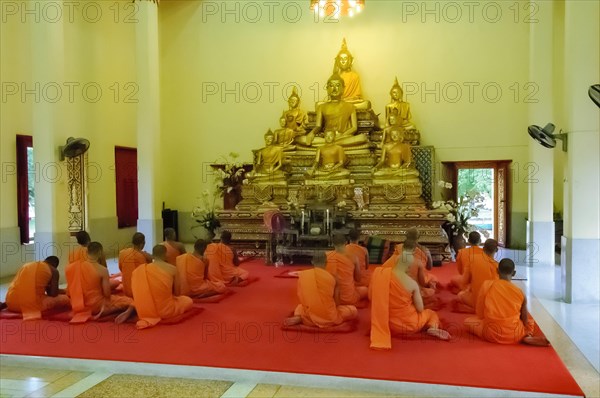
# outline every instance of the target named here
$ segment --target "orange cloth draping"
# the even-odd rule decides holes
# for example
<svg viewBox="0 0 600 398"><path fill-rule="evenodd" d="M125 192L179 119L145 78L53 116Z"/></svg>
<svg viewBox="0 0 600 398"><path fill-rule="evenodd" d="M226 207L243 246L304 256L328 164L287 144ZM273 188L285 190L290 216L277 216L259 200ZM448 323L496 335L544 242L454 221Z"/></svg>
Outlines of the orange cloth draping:
<svg viewBox="0 0 600 398"><path fill-rule="evenodd" d="M360 299L360 295L356 288L354 276L355 266L354 262L346 255L334 251L330 251L326 253L327 260L326 265L326 270L333 275L337 279L340 295L340 304L355 305Z"/></svg>
<svg viewBox="0 0 600 398"><path fill-rule="evenodd" d="M140 265L148 263L149 259L140 251L133 248L128 248L120 251L118 261L119 268L122 274L122 278L123 292L129 297L133 297L131 286L131 277L134 270Z"/></svg>
<svg viewBox="0 0 600 398"><path fill-rule="evenodd" d="M368 250L364 247L354 243L350 243L345 246L345 250L347 255L352 259L354 258L358 261L361 275L360 280L357 284L363 286L368 286L371 278L371 273L368 269Z"/></svg>
<svg viewBox="0 0 600 398"><path fill-rule="evenodd" d="M472 312L475 312L475 307L480 289L484 282L488 280L498 280L499 278L497 271L498 267L498 263L491 257L482 252L482 255L473 257L464 271L464 279L465 283L470 283L470 286L458 294L458 300L467 306L472 308Z"/></svg>
<svg viewBox="0 0 600 398"><path fill-rule="evenodd" d="M167 241L161 243L166 249L166 262L174 266L176 265L176 258L181 254L178 248L174 246L174 245Z"/></svg>
<svg viewBox="0 0 600 398"><path fill-rule="evenodd" d="M69 253L69 263L72 263L78 261L86 261L88 260L87 251L87 247L85 247L80 245Z"/></svg>
<svg viewBox="0 0 600 398"><path fill-rule="evenodd" d="M221 243L212 243L207 246L204 254L208 261L208 277L210 281L217 282L222 282L229 283L236 277L244 280L248 279L249 273L245 269L234 266L234 253L228 245Z"/></svg>
<svg viewBox="0 0 600 398"><path fill-rule="evenodd" d="M177 257L176 264L179 280L179 291L180 295L193 296L222 293L228 289L222 281L213 282L205 278L205 271L208 264L202 259L197 257L190 253L186 253Z"/></svg>

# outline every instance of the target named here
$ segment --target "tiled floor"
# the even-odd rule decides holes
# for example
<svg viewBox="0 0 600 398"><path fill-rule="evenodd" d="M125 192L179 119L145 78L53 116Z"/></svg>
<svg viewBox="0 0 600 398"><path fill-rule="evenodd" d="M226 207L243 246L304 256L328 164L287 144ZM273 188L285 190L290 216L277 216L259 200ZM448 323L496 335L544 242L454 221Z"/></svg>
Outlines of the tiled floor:
<svg viewBox="0 0 600 398"><path fill-rule="evenodd" d="M26 359L22 357L0 356L0 397L211 397L276 397L314 397L459 396L484 396L488 397L521 396L536 397L540 395L515 392L405 383L381 382L306 375L278 375L277 379L259 372L185 367L157 368L147 364L136 365L135 370L129 365L99 361L41 359ZM600 308L599 304L565 304L559 300L560 267L539 265L533 268L519 266L517 276L527 280L518 282L528 296L530 311L566 365L588 397L600 397L600 379L598 371L600 362ZM0 280L0 299L5 296L9 278ZM267 380L276 381L278 384L262 384ZM115 262L110 261L109 268L116 268ZM128 376L122 373L135 373Z"/></svg>

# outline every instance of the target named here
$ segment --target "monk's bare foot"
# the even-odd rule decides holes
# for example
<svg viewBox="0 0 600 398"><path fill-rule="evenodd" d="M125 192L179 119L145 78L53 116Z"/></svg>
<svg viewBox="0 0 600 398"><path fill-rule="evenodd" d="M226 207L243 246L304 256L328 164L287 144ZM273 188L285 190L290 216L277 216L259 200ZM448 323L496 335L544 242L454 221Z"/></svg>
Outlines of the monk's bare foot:
<svg viewBox="0 0 600 398"><path fill-rule="evenodd" d="M103 304L100 310L97 314L92 316L91 319L94 320L98 320L103 314L105 309L104 304Z"/></svg>
<svg viewBox="0 0 600 398"><path fill-rule="evenodd" d="M284 320L284 325L287 326L291 326L299 324L302 322L302 318L299 316L291 316L293 317L289 317Z"/></svg>
<svg viewBox="0 0 600 398"><path fill-rule="evenodd" d="M527 336L521 341L525 344L531 345L534 346L548 346L551 344L550 343L546 338L542 337L531 336Z"/></svg>
<svg viewBox="0 0 600 398"><path fill-rule="evenodd" d="M427 330L427 334L442 340L448 340L452 337L451 336L447 331L441 329L435 328L430 328Z"/></svg>
<svg viewBox="0 0 600 398"><path fill-rule="evenodd" d="M127 321L133 314L135 308L133 306L129 306L124 312L118 315L115 319L115 323L117 324L121 324Z"/></svg>

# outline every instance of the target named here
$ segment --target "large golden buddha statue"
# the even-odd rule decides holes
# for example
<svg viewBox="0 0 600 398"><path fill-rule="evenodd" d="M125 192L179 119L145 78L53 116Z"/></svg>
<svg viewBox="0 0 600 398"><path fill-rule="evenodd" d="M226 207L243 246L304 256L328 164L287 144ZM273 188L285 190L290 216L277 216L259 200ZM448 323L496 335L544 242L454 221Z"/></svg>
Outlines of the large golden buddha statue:
<svg viewBox="0 0 600 398"><path fill-rule="evenodd" d="M403 91L396 78L393 86L390 91L391 101L385 108L386 126L390 126L389 118L391 114L395 115L397 124L406 130L415 129L415 126L411 122L410 104L402 100L403 96Z"/></svg>
<svg viewBox="0 0 600 398"><path fill-rule="evenodd" d="M287 185L285 175L281 169L282 163L283 163L282 156L283 150L281 146L275 145L273 132L270 130L264 135L265 147L256 151L254 166L252 171L246 174L248 180L252 183L260 185Z"/></svg>
<svg viewBox="0 0 600 398"><path fill-rule="evenodd" d="M317 149L315 160L311 169L308 170L306 174L307 178L305 182L306 185L331 184L349 184L350 171L344 168L346 162L346 158L344 148L334 142L335 135L334 131L329 130L325 132L325 144Z"/></svg>
<svg viewBox="0 0 600 398"><path fill-rule="evenodd" d="M329 101L323 103L318 106L316 112L316 125L310 133L296 138L296 142L304 146L309 146L318 147L325 144L326 140L318 135L330 131L334 133L334 140L336 144L346 147L354 147L368 143L368 137L364 134L359 134L355 135L358 126L355 106L341 99L345 87L343 79L339 75L335 74L329 78L326 86L329 97Z"/></svg>
<svg viewBox="0 0 600 398"><path fill-rule="evenodd" d="M335 59L333 73L341 76L345 83L344 91L342 95L342 99L353 104L358 109L370 109L371 106L369 101L363 99L359 74L352 70L352 66L354 58L347 48L346 40L343 38L342 46Z"/></svg>
<svg viewBox="0 0 600 398"><path fill-rule="evenodd" d="M390 143L383 146L381 156L379 161L375 166L373 170L373 180L374 184L420 183L419 177L419 173L416 169L412 159L412 154L410 145L403 142L400 130L392 130L390 133Z"/></svg>

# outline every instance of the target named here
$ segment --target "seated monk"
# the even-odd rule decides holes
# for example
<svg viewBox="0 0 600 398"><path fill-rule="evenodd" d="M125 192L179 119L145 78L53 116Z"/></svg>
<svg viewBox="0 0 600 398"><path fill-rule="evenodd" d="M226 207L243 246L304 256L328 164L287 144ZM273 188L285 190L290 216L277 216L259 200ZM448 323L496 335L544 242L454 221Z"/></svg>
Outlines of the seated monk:
<svg viewBox="0 0 600 398"><path fill-rule="evenodd" d="M70 296L73 315L70 323L82 323L93 317L97 318L101 316L126 311L131 311L130 307L134 303L130 297L111 295L108 271L104 266L99 263L99 259L105 258L102 245L98 242L91 242L88 247L88 260L81 260L68 264L66 268L67 288L68 295Z"/></svg>
<svg viewBox="0 0 600 398"><path fill-rule="evenodd" d="M368 286L370 281L371 273L369 270L369 254L367 248L358 244L358 242L360 235L359 231L355 229L351 229L348 235L350 242L345 247L346 254L352 259L354 259L358 262L359 266L360 275L360 279L357 283L358 286Z"/></svg>
<svg viewBox="0 0 600 398"><path fill-rule="evenodd" d="M412 264L400 255L393 267L379 267L374 270L369 288L369 297L371 301L371 329L370 336L372 349L391 349L391 334L412 334L426 328L427 333L443 340L447 340L451 337L447 331L440 329L440 322L438 316L434 311L424 308L423 302L418 284L408 275L408 269Z"/></svg>
<svg viewBox="0 0 600 398"><path fill-rule="evenodd" d="M50 256L43 261L31 262L24 265L20 268L9 287L6 297L6 305L10 311L22 313L24 321L42 319L41 312L50 309L63 306L68 307L70 303L69 299L64 290L59 289L59 273L57 269L60 260L55 256Z"/></svg>
<svg viewBox="0 0 600 398"><path fill-rule="evenodd" d="M405 182L412 183L420 183L419 177L419 173L416 169L412 159L412 153L410 145L403 143L399 130L392 130L390 134L390 143L383 145L380 159L378 163L374 166L372 174L375 183Z"/></svg>
<svg viewBox="0 0 600 398"><path fill-rule="evenodd" d="M318 252L313 257L312 262L314 268L299 272L298 277L297 292L300 303L296 308L294 312L294 316L286 319L283 324L290 325L301 324L323 328L332 327L341 324L346 321L356 319L358 315L356 307L352 305L340 305L339 298L339 287L334 276L325 270L326 258L324 252Z"/></svg>
<svg viewBox="0 0 600 398"><path fill-rule="evenodd" d="M308 134L296 137L296 141L299 145L317 147L325 145L326 139L316 136L331 131L335 132L334 140L336 144L346 147L352 147L368 143L368 137L364 134L356 134L358 127L356 111L355 106L341 99L344 89L344 81L339 75L335 74L329 78L327 85L327 90L330 100L317 106L316 113L316 124L312 131Z"/></svg>
<svg viewBox="0 0 600 398"><path fill-rule="evenodd" d="M185 296L174 296L174 287L179 285L176 267L166 262L167 250L164 244L160 244L153 247L153 262L139 266L132 273L132 289L136 312L139 319L136 324L137 329L142 329L154 326L162 320L172 318L181 315L192 307L193 303L192 298ZM116 322L124 322L134 311L120 315Z"/></svg>
<svg viewBox="0 0 600 398"><path fill-rule="evenodd" d="M344 235L338 234L333 236L334 250L326 253L326 270L332 274L335 278L339 287L340 297L339 304L355 305L362 299L367 297L369 289L365 286L356 286L361 280L361 272L359 263L355 256L350 256L346 251L345 247L346 241Z"/></svg>
<svg viewBox="0 0 600 398"><path fill-rule="evenodd" d="M272 185L273 184L277 184L286 185L285 174L281 169L283 162L282 154L283 152L282 147L275 144L274 139L274 135L270 130L264 135L265 147L257 151L256 159L252 171L246 174L249 181L260 184L260 183Z"/></svg>
<svg viewBox="0 0 600 398"><path fill-rule="evenodd" d="M498 244L496 240L488 238L484 244L482 254L473 257L469 262L464 271L464 283L469 286L458 294L457 301L461 308L461 312L468 312L475 313L475 305L480 290L483 284L487 280L497 280L499 277L497 272L498 264L493 257L498 250Z"/></svg>
<svg viewBox="0 0 600 398"><path fill-rule="evenodd" d="M248 271L239 267L239 259L235 250L230 244L232 236L231 232L224 230L221 235L221 241L218 243L212 243L208 245L205 252L205 256L208 261L208 276L210 281L215 282L223 282L230 285L236 285L248 279L249 275Z"/></svg>
<svg viewBox="0 0 600 398"><path fill-rule="evenodd" d="M465 270L470 267L470 263L474 258L483 256L483 249L479 245L481 242L481 235L476 231L469 232L468 241L471 247L460 249L456 258L456 262L458 273L459 274L452 277L449 284L450 288L455 294L463 290L467 289L468 285L464 280L465 276Z"/></svg>
<svg viewBox="0 0 600 398"><path fill-rule="evenodd" d="M343 147L334 143L334 131L326 131L325 136L326 144L317 149L315 160L311 169L308 170L306 174L307 177L306 184L329 183L347 184L349 181L350 171L345 168L346 158Z"/></svg>
<svg viewBox="0 0 600 398"><path fill-rule="evenodd" d="M182 254L176 258L176 264L178 279L178 285L175 286L175 294L193 297L206 297L223 293L228 289L223 282L213 282L208 279L208 261L203 257L208 243L200 239L194 243L194 252Z"/></svg>
<svg viewBox="0 0 600 398"><path fill-rule="evenodd" d="M400 257L404 261L410 264L408 268L408 275L416 281L420 288L420 293L427 308L437 304L437 299L435 295L438 285L438 280L434 275L427 271L428 255L418 247L417 238L418 240L418 230L415 228L411 228L407 231L405 243L396 245L394 254L381 266L386 267L393 267Z"/></svg>
<svg viewBox="0 0 600 398"><path fill-rule="evenodd" d="M129 297L133 297L131 286L131 277L134 270L140 265L152 262L152 256L143 250L145 243L145 235L139 232L135 232L132 238L132 247L124 249L119 252L118 263L119 268L122 274L122 280L123 292Z"/></svg>
<svg viewBox="0 0 600 398"><path fill-rule="evenodd" d="M73 250L69 252L69 263L70 263L82 260L85 261L87 260L87 248L91 240L90 235L85 231L78 231L75 235L77 242L79 246Z"/></svg>
<svg viewBox="0 0 600 398"><path fill-rule="evenodd" d="M164 231L165 242L160 243L165 246L167 250L167 254L166 261L170 264L174 266L176 265L176 257L187 252L183 244L177 241L176 231L172 228L166 228Z"/></svg>
<svg viewBox="0 0 600 398"><path fill-rule="evenodd" d="M500 261L497 271L500 279L492 280L486 280L481 287L476 304L476 316L465 319L464 324L468 327L470 332L485 340L495 343L510 344L522 343L539 346L546 346L550 344L544 337L533 337L534 321L528 315L526 298L522 291L510 281L516 272L514 262L506 258Z"/></svg>

